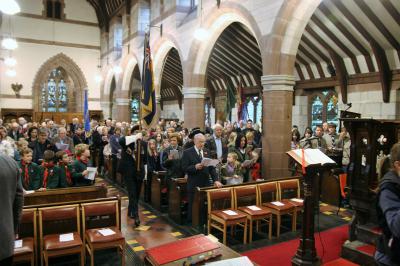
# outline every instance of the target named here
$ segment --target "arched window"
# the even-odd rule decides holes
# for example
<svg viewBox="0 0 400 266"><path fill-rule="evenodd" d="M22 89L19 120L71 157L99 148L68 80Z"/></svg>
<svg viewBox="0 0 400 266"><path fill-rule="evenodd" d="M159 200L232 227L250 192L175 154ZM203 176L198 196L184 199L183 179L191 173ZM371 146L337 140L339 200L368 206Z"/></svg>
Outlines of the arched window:
<svg viewBox="0 0 400 266"><path fill-rule="evenodd" d="M205 114L205 124L209 126L211 126L211 101L208 97L207 99L206 97L204 106L205 110L204 108Z"/></svg>
<svg viewBox="0 0 400 266"><path fill-rule="evenodd" d="M42 94L41 98L42 102L42 112L68 112L68 88L66 80L66 75L63 69L58 68L51 71L48 78L47 82L43 84L42 89Z"/></svg>
<svg viewBox="0 0 400 266"><path fill-rule="evenodd" d="M65 18L64 12L64 7L65 5L64 0L46 0L44 1L45 5L45 16L48 18L57 19L61 19Z"/></svg>
<svg viewBox="0 0 400 266"><path fill-rule="evenodd" d="M134 94L132 95L131 104L131 121L133 122L137 122L139 119L139 107L140 109L139 102L139 94Z"/></svg>
<svg viewBox="0 0 400 266"><path fill-rule="evenodd" d="M247 119L250 119L255 123L261 124L262 112L262 101L261 97L257 96L248 96L246 99L247 115Z"/></svg>
<svg viewBox="0 0 400 266"><path fill-rule="evenodd" d="M338 98L336 92L332 90L325 90L321 92L318 92L311 96L311 125L314 130L317 125L321 125L325 122L330 123L335 123L338 127Z"/></svg>

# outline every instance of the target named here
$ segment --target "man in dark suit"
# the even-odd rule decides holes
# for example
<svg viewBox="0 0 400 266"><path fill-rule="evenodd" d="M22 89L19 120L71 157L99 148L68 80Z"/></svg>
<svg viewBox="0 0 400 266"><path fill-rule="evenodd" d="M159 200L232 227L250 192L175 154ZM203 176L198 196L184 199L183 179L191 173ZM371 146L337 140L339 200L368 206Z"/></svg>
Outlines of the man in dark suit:
<svg viewBox="0 0 400 266"><path fill-rule="evenodd" d="M11 157L4 155L0 155L0 200L1 204L0 215L1 219L0 226L0 234L1 238L0 245L0 265L12 265L12 259L14 251L14 242L18 232L17 230L21 215L22 215L23 201L23 191L19 168L17 164Z"/></svg>
<svg viewBox="0 0 400 266"><path fill-rule="evenodd" d="M186 150L184 150L182 158L182 168L184 172L188 175L187 185L188 201L188 220L191 221L192 209L194 194L197 187L205 187L213 185L217 187L222 187L222 184L218 181L218 177L215 168L211 166L205 167L202 163L203 158L209 157L209 151L204 148L205 142L205 138L203 134L198 134L194 136L194 146Z"/></svg>
<svg viewBox="0 0 400 266"><path fill-rule="evenodd" d="M205 146L210 152L210 158L214 159L218 159L223 162L226 161L228 150L227 144L227 140L222 136L223 134L223 127L219 124L215 124L214 128L214 132L211 138L210 138L206 141Z"/></svg>
<svg viewBox="0 0 400 266"><path fill-rule="evenodd" d="M12 126L9 132L8 131L8 136L14 140L14 141L18 141L20 139L18 138L23 138L23 134L21 133L21 129L18 124L19 123L14 122L13 121Z"/></svg>

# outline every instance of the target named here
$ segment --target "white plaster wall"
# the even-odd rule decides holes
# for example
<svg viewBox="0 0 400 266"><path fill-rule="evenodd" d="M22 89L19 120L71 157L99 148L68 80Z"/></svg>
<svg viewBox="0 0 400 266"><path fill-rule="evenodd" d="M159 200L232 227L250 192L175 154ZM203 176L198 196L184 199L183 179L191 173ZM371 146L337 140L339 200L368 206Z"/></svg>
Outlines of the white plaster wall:
<svg viewBox="0 0 400 266"><path fill-rule="evenodd" d="M89 93L89 98L94 99L89 104L89 109L94 110L100 110L100 86L95 82L94 78L98 71L97 67L100 54L100 50L94 49L80 48L19 41L18 43L19 47L12 52L12 56L16 58L18 64L13 68L17 71L17 76L11 78L5 75L5 67L1 63L0 82L0 94L11 95L15 95L11 88L11 84L17 82L23 85L23 89L19 93L24 96L31 96L33 83L38 70L48 59L60 53L62 53L71 58L79 67L82 71L87 82ZM60 22L17 16L13 16L11 20L11 24L13 31L13 36L23 38L33 39L39 41L51 41L66 42L78 45L82 45L100 46L100 31L97 27ZM65 10L69 19L82 20L90 22L97 22L93 8L86 1L76 0L65 0L66 5ZM28 99L10 99L0 99L0 108L32 108L32 100ZM20 0L22 12L33 14L41 14L43 2L40 0ZM3 20L0 35L9 34L9 23L8 19ZM1 57L8 56L8 52L3 50L0 53ZM68 16L68 13L76 15Z"/></svg>
<svg viewBox="0 0 400 266"><path fill-rule="evenodd" d="M160 116L162 118L175 118L173 119L179 118L180 120L184 120L183 109L184 106L182 104L182 110L179 109L179 105L177 101L167 101L163 103L163 109Z"/></svg>
<svg viewBox="0 0 400 266"><path fill-rule="evenodd" d="M308 125L308 97L306 96L295 96L295 105L293 106L292 113L292 125L297 125L300 133L304 132L305 129Z"/></svg>

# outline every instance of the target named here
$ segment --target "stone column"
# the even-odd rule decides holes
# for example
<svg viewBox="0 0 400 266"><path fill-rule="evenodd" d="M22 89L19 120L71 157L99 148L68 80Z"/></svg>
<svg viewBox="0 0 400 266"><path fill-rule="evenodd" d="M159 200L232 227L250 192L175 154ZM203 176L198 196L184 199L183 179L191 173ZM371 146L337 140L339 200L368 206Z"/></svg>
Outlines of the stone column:
<svg viewBox="0 0 400 266"><path fill-rule="evenodd" d="M206 92L206 88L196 87L183 87L184 103L184 117L185 127L190 128L199 127L204 130L205 122L204 101L204 97Z"/></svg>
<svg viewBox="0 0 400 266"><path fill-rule="evenodd" d="M162 110L161 109L161 95L156 95L156 121L160 121L159 120L161 117Z"/></svg>
<svg viewBox="0 0 400 266"><path fill-rule="evenodd" d="M285 177L289 175L288 164L288 157L285 153L290 150L292 118L293 87L295 83L295 79L294 76L286 75L269 75L260 77L263 87L263 129L262 142L263 152L262 150L263 177L268 179L273 178Z"/></svg>
<svg viewBox="0 0 400 266"><path fill-rule="evenodd" d="M101 105L102 112L103 110L103 115L104 119L109 119L107 118L111 117L111 113L109 112L111 112L110 107L111 107L111 103L107 101L108 102L104 101L103 101L99 104Z"/></svg>
<svg viewBox="0 0 400 266"><path fill-rule="evenodd" d="M113 113L113 119L114 119L121 122L123 121L126 122L130 122L131 120L130 114L131 116L130 107L130 99L122 98L116 98L114 103L116 106L115 111L116 111L114 115Z"/></svg>

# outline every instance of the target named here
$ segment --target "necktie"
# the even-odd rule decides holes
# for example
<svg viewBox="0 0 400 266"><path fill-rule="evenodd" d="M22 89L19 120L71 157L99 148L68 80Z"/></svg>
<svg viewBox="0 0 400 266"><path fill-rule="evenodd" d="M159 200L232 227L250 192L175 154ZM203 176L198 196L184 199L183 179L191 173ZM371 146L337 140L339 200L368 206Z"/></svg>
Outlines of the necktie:
<svg viewBox="0 0 400 266"><path fill-rule="evenodd" d="M200 160L202 160L203 159L202 154L200 149L198 153Z"/></svg>

